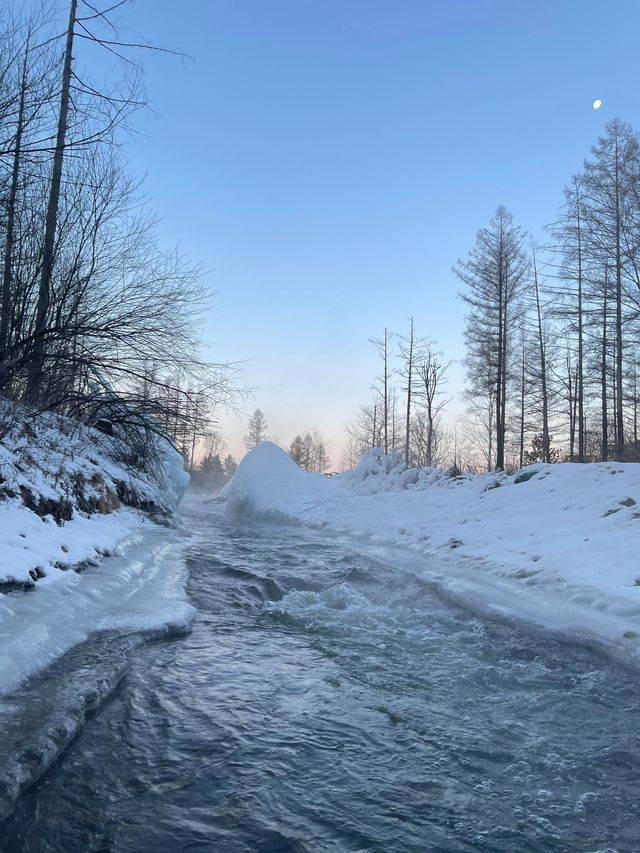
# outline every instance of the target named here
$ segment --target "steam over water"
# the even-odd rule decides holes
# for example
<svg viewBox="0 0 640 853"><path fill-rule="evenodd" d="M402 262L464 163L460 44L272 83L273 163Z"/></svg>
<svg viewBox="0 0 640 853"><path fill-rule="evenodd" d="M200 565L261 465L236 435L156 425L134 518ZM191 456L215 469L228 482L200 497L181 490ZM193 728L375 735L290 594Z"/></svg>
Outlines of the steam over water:
<svg viewBox="0 0 640 853"><path fill-rule="evenodd" d="M15 853L177 853L181 851L301 851L451 852L630 851L640 850L640 690L637 676L585 650L532 636L512 627L481 621L443 601L408 569L358 545L300 528L225 521L218 508L189 507L185 518L194 535L188 558L190 600L199 612L190 636L133 646L129 672L53 768L22 797L14 813L0 828L0 850Z"/></svg>

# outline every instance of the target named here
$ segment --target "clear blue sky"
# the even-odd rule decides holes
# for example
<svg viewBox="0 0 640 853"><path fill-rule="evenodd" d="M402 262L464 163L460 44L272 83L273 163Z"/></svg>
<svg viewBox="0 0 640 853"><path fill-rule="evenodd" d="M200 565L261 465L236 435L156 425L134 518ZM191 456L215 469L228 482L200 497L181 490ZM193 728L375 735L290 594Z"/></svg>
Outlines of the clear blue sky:
<svg viewBox="0 0 640 853"><path fill-rule="evenodd" d="M635 0L535 0L312 0L194 0L186 5L167 0L137 0L117 13L125 34L183 50L194 58L146 57L147 89L157 115L138 115L139 134L127 147L132 171L147 174L147 189L162 218L161 240L179 245L208 270L208 282L219 292L204 333L218 360L246 360L244 382L260 389L245 409L263 408L274 436L287 444L296 433L317 425L328 440L336 463L343 446L343 427L358 405L369 401L377 364L368 337L382 335L384 326L403 332L414 313L418 334L436 339L447 357L462 359L462 307L451 265L470 248L476 231L503 202L522 225L536 233L556 215L565 181L577 170L607 120L618 116L640 127L640 4ZM232 452L240 454L246 419L221 418ZM452 376L453 390L461 390L461 368ZM595 97L604 101L599 112L591 107Z"/></svg>

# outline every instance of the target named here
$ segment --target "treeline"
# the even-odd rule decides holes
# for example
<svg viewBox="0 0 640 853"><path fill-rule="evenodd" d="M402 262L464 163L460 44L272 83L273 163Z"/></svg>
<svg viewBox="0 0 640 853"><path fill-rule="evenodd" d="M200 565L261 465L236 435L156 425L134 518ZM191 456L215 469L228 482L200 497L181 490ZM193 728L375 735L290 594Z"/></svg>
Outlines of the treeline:
<svg viewBox="0 0 640 853"><path fill-rule="evenodd" d="M297 464L306 471L322 473L326 473L330 465L330 460L325 443L323 439L317 430L313 430L295 436L289 448L289 454L293 460Z"/></svg>
<svg viewBox="0 0 640 853"><path fill-rule="evenodd" d="M127 174L121 145L135 111L145 106L139 67L109 19L109 7L99 8L83 0L71 0L66 31L61 35L47 19L4 17L0 24L0 394L27 403L36 410L53 410L127 434L138 443L140 459L152 446L151 433L166 433L187 455L208 431L215 406L229 393L229 372L204 363L199 354L198 325L207 298L198 269L176 253L162 250L156 242L155 220L146 207L139 183ZM109 91L84 78L76 54L89 66L97 51L107 51L121 60L124 75Z"/></svg>
<svg viewBox="0 0 640 853"><path fill-rule="evenodd" d="M204 440L204 451L198 462L192 461L190 468L191 477L190 490L198 492L217 493L233 476L238 466L237 462L231 454L224 455L225 443L220 433L212 433Z"/></svg>
<svg viewBox="0 0 640 853"><path fill-rule="evenodd" d="M502 205L488 225L480 229L470 253L453 268L463 285L462 297L468 309L465 324L466 416L457 420L453 435L442 426L447 364L424 341L416 347L412 329L395 354L400 363L402 411L398 413L398 394L392 379L399 371L390 367L390 335L374 343L384 364L373 405L361 408L355 421L348 426L351 454L374 446L403 448L409 464L453 464L471 468L504 469L538 461L640 460L638 430L640 339L640 138L629 125L614 119L594 147L581 172L572 177L565 189L565 203L556 221L548 227L549 241L537 247Z"/></svg>

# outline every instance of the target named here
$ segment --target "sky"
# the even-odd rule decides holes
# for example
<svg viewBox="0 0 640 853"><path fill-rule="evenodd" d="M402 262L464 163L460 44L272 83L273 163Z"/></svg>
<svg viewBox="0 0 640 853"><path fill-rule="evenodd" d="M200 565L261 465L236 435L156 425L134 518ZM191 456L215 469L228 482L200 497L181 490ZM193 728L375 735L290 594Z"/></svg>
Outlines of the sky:
<svg viewBox="0 0 640 853"><path fill-rule="evenodd" d="M145 56L146 85L152 111L137 114L126 152L132 173L146 176L146 191L160 216L159 237L163 245L178 246L205 269L207 285L217 292L202 329L209 359L243 363L242 385L256 389L237 413L219 413L230 452L240 458L249 414L258 406L265 412L271 437L288 446L295 434L316 427L326 438L335 469L345 444L344 424L373 397L371 385L380 368L369 338L406 331L412 314L418 335L434 340L452 366L450 388L457 396L463 388L463 307L452 265L471 248L476 231L488 222L499 204L506 204L520 224L538 239L559 211L564 183L576 172L607 121L617 116L640 128L638 32L640 28L638 0L534 0L197 0L137 0L120 8L115 16L123 36L183 50L189 57ZM90 71L109 74L106 59L92 59ZM450 419L464 409L458 398L450 409ZM66 3L53 2L63 21Z"/></svg>

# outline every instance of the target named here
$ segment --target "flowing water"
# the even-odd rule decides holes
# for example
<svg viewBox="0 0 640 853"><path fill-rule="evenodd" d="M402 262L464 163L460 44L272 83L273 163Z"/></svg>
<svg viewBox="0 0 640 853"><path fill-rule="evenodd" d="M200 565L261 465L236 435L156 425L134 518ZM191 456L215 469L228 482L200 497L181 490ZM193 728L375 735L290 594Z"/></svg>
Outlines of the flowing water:
<svg viewBox="0 0 640 853"><path fill-rule="evenodd" d="M640 689L637 676L586 650L529 634L515 627L482 621L446 602L399 556L305 528L226 520L217 506L190 506L184 518L193 535L188 550L188 596L199 612L191 635L130 646L127 674L53 767L20 800L13 814L0 827L2 853L176 853L180 851L379 851L383 853L478 851L619 851L640 851Z"/></svg>

